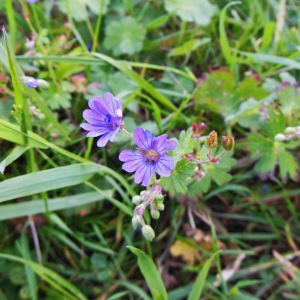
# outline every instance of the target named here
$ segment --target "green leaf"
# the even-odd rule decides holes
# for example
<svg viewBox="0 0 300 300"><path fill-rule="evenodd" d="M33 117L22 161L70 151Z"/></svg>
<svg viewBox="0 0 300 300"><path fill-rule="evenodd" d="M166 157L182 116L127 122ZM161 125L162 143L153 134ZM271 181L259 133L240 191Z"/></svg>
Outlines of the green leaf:
<svg viewBox="0 0 300 300"><path fill-rule="evenodd" d="M100 171L101 167L95 164L90 163L82 163L68 166L51 169L25 175L20 176L10 179L4 181L0 183L0 188L1 192L0 197L0 202L18 198L43 192L64 187L71 186L81 183L88 180L91 176Z"/></svg>
<svg viewBox="0 0 300 300"><path fill-rule="evenodd" d="M219 252L215 252L203 265L203 266L197 278L189 295L188 300L196 300L200 299L202 292L204 286L206 282L206 278L208 274L210 267L215 257L218 253Z"/></svg>
<svg viewBox="0 0 300 300"><path fill-rule="evenodd" d="M217 6L212 4L207 0L191 0L187 1L177 0L165 0L165 9L170 13L176 13L182 20L190 22L194 22L199 25L208 26L212 18L216 11Z"/></svg>
<svg viewBox="0 0 300 300"><path fill-rule="evenodd" d="M279 143L278 145L277 143L278 156L279 168L281 177L284 178L288 176L288 174L291 178L295 179L297 175L297 170L299 169L299 165L296 161L294 157L287 151L285 146L284 143Z"/></svg>
<svg viewBox="0 0 300 300"><path fill-rule="evenodd" d="M233 1L229 3L222 9L222 11L221 12L219 26L220 42L222 52L227 62L227 63L231 69L232 70L234 60L231 54L230 46L229 43L226 31L225 20L227 10L230 6L242 3L239 1Z"/></svg>
<svg viewBox="0 0 300 300"><path fill-rule="evenodd" d="M119 21L114 21L109 24L106 29L106 36L104 41L104 45L107 49L112 50L114 55L128 54L131 55L138 52L142 49L142 44L146 34L146 31L142 25L138 23L135 19L131 17L127 17L118 22Z"/></svg>
<svg viewBox="0 0 300 300"><path fill-rule="evenodd" d="M70 108L71 106L71 102L70 104L71 97L70 93L61 90L59 86L58 86L53 83L51 83L49 89L41 92L42 97L44 98L48 106L53 110L61 108Z"/></svg>
<svg viewBox="0 0 300 300"><path fill-rule="evenodd" d="M98 14L100 10L101 1L97 0L78 0L76 1L76 5L72 5L73 3L71 0L59 0L58 5L60 11L66 14L67 14L67 12L66 1L69 1L70 12L72 17L73 18L77 21L85 21L89 16L87 9L87 6L94 14L98 15ZM104 14L106 14L108 6L110 2L110 0L105 0L104 5L102 12Z"/></svg>
<svg viewBox="0 0 300 300"><path fill-rule="evenodd" d="M0 171L3 175L4 173L5 167L10 164L17 159L26 151L30 148L29 146L25 147L26 146L16 146L11 152L0 164Z"/></svg>
<svg viewBox="0 0 300 300"><path fill-rule="evenodd" d="M0 206L0 221L4 220L8 220L13 218L17 218L26 216L54 211L64 209L83 206L84 205L104 200L104 196L103 196L96 192L90 192L88 193L80 194L69 196L44 200L39 200L29 201L11 204L5 204ZM106 194L111 194L111 192L106 190ZM51 213L51 219L54 218ZM47 203L47 210L45 204L45 203Z"/></svg>
<svg viewBox="0 0 300 300"><path fill-rule="evenodd" d="M264 62L268 62L276 64L282 65L300 70L300 63L294 60L289 58L272 55L257 53L253 53L241 51L239 51L237 52L241 54L254 59L255 60L256 60Z"/></svg>
<svg viewBox="0 0 300 300"><path fill-rule="evenodd" d="M193 51L199 47L201 45L203 45L210 42L212 40L209 38L204 38L202 39L193 39L183 43L183 44L171 50L171 52L169 52L168 56L173 56L188 55Z"/></svg>
<svg viewBox="0 0 300 300"><path fill-rule="evenodd" d="M247 116L255 113L255 108L252 112L250 105L251 106L255 100L261 100L268 96L266 92L254 78L250 76L239 82L236 82L233 73L226 69L219 69L211 72L205 79L205 80L199 83L194 92L195 108L198 109L204 106L209 110L220 114L232 122L236 122L243 114L243 112L247 112ZM249 98L253 98L252 103L249 103Z"/></svg>
<svg viewBox="0 0 300 300"><path fill-rule="evenodd" d="M22 135L20 127L4 120L0 120L0 138L6 140L10 141L14 143L22 145L24 140L23 139L23 135ZM31 137L34 139L29 139L28 143L30 147L40 148L44 149L48 148L47 146L42 143L37 142L40 140L43 140L40 136L29 131L27 133L29 137Z"/></svg>
<svg viewBox="0 0 300 300"><path fill-rule="evenodd" d="M281 143L273 141L256 133L251 133L248 137L249 139L248 148L253 158L259 158L259 161L256 163L255 168L258 172L262 173L266 173L272 171L275 167L278 161L279 165L280 174L282 178L286 177L288 175L293 179L295 179L297 174L298 165L294 158L286 149L295 147L298 144L295 142ZM274 131L270 130L271 136L273 136L273 132ZM272 126L276 126L276 124Z"/></svg>
<svg viewBox="0 0 300 300"><path fill-rule="evenodd" d="M230 157L231 153L229 152L222 157L218 163L210 163L202 164L201 167L205 174L203 178L199 181L192 183L188 188L188 195L192 197L198 196L199 194L206 193L210 188L213 180L217 185L221 186L230 180L232 176L228 173L232 166L236 165L236 160ZM200 153L202 159L206 159L207 157L208 150L206 146L203 146Z"/></svg>
<svg viewBox="0 0 300 300"><path fill-rule="evenodd" d="M32 261L8 254L4 254L0 253L0 257L21 263L29 266L34 272L51 285L51 286L59 291L70 299L81 299L85 300L87 299L78 288L69 281L53 271L39 264Z"/></svg>
<svg viewBox="0 0 300 300"><path fill-rule="evenodd" d="M192 136L192 128L190 128L186 131L181 131L180 136L179 134L179 139L177 147L173 150L169 151L169 153L174 159L176 161L183 157L186 154L192 153L194 149L197 145L197 140L193 139Z"/></svg>
<svg viewBox="0 0 300 300"><path fill-rule="evenodd" d="M170 192L171 195L174 195L178 193L185 194L187 191L187 187L188 183L187 179L194 174L195 163L190 162L185 158L184 158L177 162L177 163L174 170L172 172L169 178L161 178L159 185L164 187L165 190Z"/></svg>
<svg viewBox="0 0 300 300"><path fill-rule="evenodd" d="M29 290L30 298L34 300L38 299L37 297L37 293L38 289L37 280L36 276L32 270L28 265L25 265L25 269ZM28 240L25 234L23 233L21 236L20 240L20 244L22 253L22 256L26 259L30 260L32 259L31 256L28 243Z"/></svg>
<svg viewBox="0 0 300 300"><path fill-rule="evenodd" d="M148 285L154 300L164 300L168 299L166 290L164 284L158 271L155 265L150 257L141 250L134 247L128 246L126 247L135 254L138 258L138 264L143 275Z"/></svg>

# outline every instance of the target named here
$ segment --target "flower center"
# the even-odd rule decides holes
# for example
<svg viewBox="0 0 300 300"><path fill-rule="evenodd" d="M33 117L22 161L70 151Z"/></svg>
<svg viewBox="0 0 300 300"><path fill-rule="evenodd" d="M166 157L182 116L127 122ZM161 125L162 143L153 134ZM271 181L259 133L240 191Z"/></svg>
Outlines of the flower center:
<svg viewBox="0 0 300 300"><path fill-rule="evenodd" d="M121 128L123 126L122 117L115 118L111 118L113 117L109 114L106 114L105 117L104 121L107 123L109 123L108 125L111 130L115 130L117 128Z"/></svg>
<svg viewBox="0 0 300 300"><path fill-rule="evenodd" d="M158 158L159 156L159 155L156 151L152 149L147 151L148 150L144 150L139 148L137 150L144 154L146 157L146 161L149 162L153 163L154 164Z"/></svg>

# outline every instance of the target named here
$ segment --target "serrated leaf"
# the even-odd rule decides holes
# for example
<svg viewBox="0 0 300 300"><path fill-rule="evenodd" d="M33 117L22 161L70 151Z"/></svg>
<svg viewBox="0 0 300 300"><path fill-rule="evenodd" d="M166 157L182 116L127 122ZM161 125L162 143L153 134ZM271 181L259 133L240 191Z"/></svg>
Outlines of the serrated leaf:
<svg viewBox="0 0 300 300"><path fill-rule="evenodd" d="M176 161L182 157L186 154L193 152L193 150L197 145L197 140L193 139L192 136L192 129L190 128L186 131L182 131L180 134L178 143L177 147L173 150L169 152L170 154L174 159Z"/></svg>
<svg viewBox="0 0 300 300"><path fill-rule="evenodd" d="M42 96L49 107L54 110L62 107L63 108L70 108L71 106L71 102L70 104L71 97L70 93L63 91L57 86L53 84L50 84L50 86L49 90L46 90L41 92Z"/></svg>
<svg viewBox="0 0 300 300"><path fill-rule="evenodd" d="M287 151L285 149L285 145L283 144L279 144L277 150L278 148L278 157L280 174L282 178L284 178L289 175L290 177L294 179L295 178L297 174L297 170L299 169L299 166L292 155Z"/></svg>
<svg viewBox="0 0 300 300"><path fill-rule="evenodd" d="M248 76L241 82L237 83L232 72L225 68L222 68L214 71L207 75L205 79L199 83L194 92L194 96L196 107L199 106L205 106L207 109L220 114L226 118L227 117L235 116L237 114L242 113L245 107L240 106L250 98L257 100L264 99L267 95L266 91L258 85L261 84L252 77ZM249 111L247 113L254 113L256 112ZM249 105L254 103L248 103Z"/></svg>
<svg viewBox="0 0 300 300"><path fill-rule="evenodd" d="M94 14L98 15L100 10L101 2L101 1L97 0L78 0L76 1L76 5L72 5L72 2L69 0L60 0L58 3L59 10L64 13L67 14L66 1L69 1L69 5L71 16L77 21L83 21L87 19L89 17L88 14L87 8L89 8ZM108 5L109 5L110 1L111 0L101 0L105 1L104 6L102 12L102 14L106 14Z"/></svg>
<svg viewBox="0 0 300 300"><path fill-rule="evenodd" d="M216 5L211 4L208 0L191 0L187 1L177 0L165 0L165 9L170 13L175 12L182 20L190 22L194 22L199 25L203 25L205 26L209 24L213 15L215 14L216 10Z"/></svg>
<svg viewBox="0 0 300 300"><path fill-rule="evenodd" d="M146 32L145 28L140 24L132 17L127 17L118 22L119 21L114 21L109 24L106 29L106 36L104 41L104 45L107 49L112 50L113 54L116 55L127 54L131 55L138 52L142 49L142 44L145 38Z"/></svg>
<svg viewBox="0 0 300 300"><path fill-rule="evenodd" d="M259 158L259 161L256 163L255 168L258 172L262 173L266 173L271 171L274 169L278 161L280 174L282 178L286 177L288 174L294 180L297 174L298 165L294 158L286 149L295 147L298 144L294 142L285 143L281 143L273 141L256 133L249 134L248 148L253 158Z"/></svg>
<svg viewBox="0 0 300 300"><path fill-rule="evenodd" d="M188 186L187 178L193 175L195 166L192 162L190 162L185 158L179 161L178 161L175 168L172 172L170 177L166 178L162 178L159 185L164 186L165 190L170 192L171 195L174 195L178 193L185 194L187 191L187 184Z"/></svg>

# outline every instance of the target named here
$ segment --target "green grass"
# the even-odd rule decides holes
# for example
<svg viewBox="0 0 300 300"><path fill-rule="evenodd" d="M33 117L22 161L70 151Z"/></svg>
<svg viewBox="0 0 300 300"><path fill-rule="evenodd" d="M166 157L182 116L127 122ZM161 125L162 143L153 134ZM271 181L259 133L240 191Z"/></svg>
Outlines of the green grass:
<svg viewBox="0 0 300 300"><path fill-rule="evenodd" d="M300 246L299 181L300 94L298 88L300 64L299 47L300 41L299 2L291 0L256 1L186 1L155 0L151 1L82 1L76 6L70 1L40 1L34 2L7 0L0 3L4 27L0 45L0 299L198 299L202 297L211 300L300 299L300 271L297 261ZM110 92L123 102L125 128L132 133L136 127L148 129L157 136L165 133L179 141L179 146L168 153L177 160L196 153L200 168L182 159L165 184L164 208L158 220L153 219L148 208L144 214L144 221L153 228L156 235L152 242L147 241L140 230L134 230L132 226L134 211L133 197L145 188L134 183L134 176L124 171L117 155L123 150L137 147L124 132L118 133L114 142L101 149L96 146L96 138L86 138L86 132L78 126L83 122L82 111L88 108L88 99ZM224 134L235 136L235 146L230 155L222 156L219 163L202 164L208 155L217 156L222 150L219 146L210 151L201 145L212 130L218 131L218 142ZM196 141L189 130L193 122L206 124L205 132ZM294 127L296 137L281 143L276 134L284 134L287 127ZM27 86L22 75L41 79L39 87L34 89Z"/></svg>

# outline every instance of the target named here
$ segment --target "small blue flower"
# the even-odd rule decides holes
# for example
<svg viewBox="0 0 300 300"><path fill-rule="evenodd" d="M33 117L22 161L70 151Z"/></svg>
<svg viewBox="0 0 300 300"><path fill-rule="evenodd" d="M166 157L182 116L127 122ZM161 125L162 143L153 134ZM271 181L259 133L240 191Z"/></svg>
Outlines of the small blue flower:
<svg viewBox="0 0 300 300"><path fill-rule="evenodd" d="M26 2L30 3L34 3L38 1L39 0L26 0Z"/></svg>
<svg viewBox="0 0 300 300"><path fill-rule="evenodd" d="M166 154L168 150L174 149L177 145L177 142L173 140L167 140L168 135L166 134L156 137L147 130L145 132L141 127L134 130L134 139L138 147L137 150L125 150L120 153L119 158L123 163L122 169L128 172L135 172L134 180L136 184L142 183L143 186L147 186L155 172L164 177L169 177L172 171L175 167L174 159Z"/></svg>
<svg viewBox="0 0 300 300"><path fill-rule="evenodd" d="M85 110L83 113L83 117L87 122L80 125L84 130L89 131L86 137L94 137L101 136L98 141L97 144L98 147L104 147L109 140L113 142L116 134L123 128L122 113L122 103L111 94L111 93L106 92L103 99L99 97L95 97L88 102L90 109Z"/></svg>
<svg viewBox="0 0 300 300"><path fill-rule="evenodd" d="M31 88L35 88L34 89L38 87L38 79L34 79L34 77L32 80L28 80L26 83L27 86Z"/></svg>

